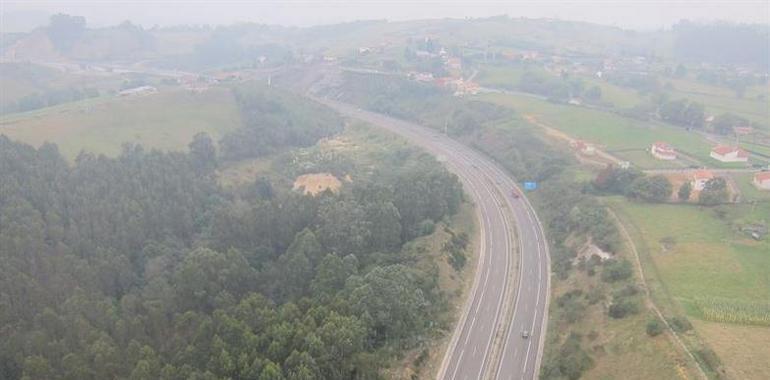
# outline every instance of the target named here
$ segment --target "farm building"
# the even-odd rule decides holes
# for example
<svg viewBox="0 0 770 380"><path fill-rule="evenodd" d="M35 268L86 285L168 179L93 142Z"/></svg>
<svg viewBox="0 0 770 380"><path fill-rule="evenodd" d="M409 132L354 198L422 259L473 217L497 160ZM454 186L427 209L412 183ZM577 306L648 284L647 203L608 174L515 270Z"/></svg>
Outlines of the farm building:
<svg viewBox="0 0 770 380"><path fill-rule="evenodd" d="M708 181L714 178L714 174L708 170L699 169L701 170L696 170L692 173L691 184L693 189L697 191L702 191Z"/></svg>
<svg viewBox="0 0 770 380"><path fill-rule="evenodd" d="M753 180L753 184L758 188L762 190L770 190L770 172L766 171L764 172L760 172L755 174Z"/></svg>
<svg viewBox="0 0 770 380"><path fill-rule="evenodd" d="M119 96L133 96L153 94L158 92L157 88L150 86L142 86L123 90L118 93Z"/></svg>
<svg viewBox="0 0 770 380"><path fill-rule="evenodd" d="M749 157L748 152L738 147L732 146L719 145L715 147L711 150L710 156L715 159L722 162L747 162Z"/></svg>
<svg viewBox="0 0 770 380"><path fill-rule="evenodd" d="M673 160L677 158L676 152L671 146L664 142L656 142L652 144L650 150L651 154L656 158L662 160Z"/></svg>

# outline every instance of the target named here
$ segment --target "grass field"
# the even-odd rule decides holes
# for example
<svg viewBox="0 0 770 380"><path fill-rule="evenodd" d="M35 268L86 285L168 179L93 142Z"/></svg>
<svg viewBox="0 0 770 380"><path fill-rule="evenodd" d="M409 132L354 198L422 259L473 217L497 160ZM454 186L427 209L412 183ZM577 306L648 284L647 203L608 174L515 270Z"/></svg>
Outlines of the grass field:
<svg viewBox="0 0 770 380"><path fill-rule="evenodd" d="M544 73L544 71L538 67L535 66L519 65L513 66L486 66L480 71L476 81L483 86L499 88L513 89L517 85L522 74L528 71L534 71Z"/></svg>
<svg viewBox="0 0 770 380"><path fill-rule="evenodd" d="M695 320L694 324L695 328L723 361L728 365L728 374L737 379L770 379L770 365L767 365L767 358L770 358L770 327L744 326L701 321Z"/></svg>
<svg viewBox="0 0 770 380"><path fill-rule="evenodd" d="M695 322L697 335L717 352L729 371L741 370L748 374L760 374L770 372L770 366L760 358L764 349L756 351L757 339L752 344L740 345L725 337L724 330L744 330L750 327L741 324L704 322L704 311L698 304L704 300L714 304L734 304L747 305L753 310L762 310L770 304L770 278L767 271L770 266L770 242L767 238L763 241L757 242L738 232L737 225L749 222L767 221L770 210L770 203L760 203L753 207L749 205L735 205L720 209L680 205L655 205L634 203L617 198L610 202L635 231L634 235L656 303L669 314L685 313ZM770 327L751 326L751 330L762 336L770 335ZM761 379L766 377L752 376L738 378ZM745 357L754 358L748 365ZM686 339L692 341L694 336Z"/></svg>
<svg viewBox="0 0 770 380"><path fill-rule="evenodd" d="M598 110L551 103L546 101L524 96L495 94L479 95L480 99L513 108L521 114L530 114L534 116L540 121L573 137L602 145L608 150L629 149L647 149L654 141L663 141L667 142L677 149L685 152L705 162L715 161L708 157L711 147L707 141L700 136L682 129L658 124L646 123L641 122Z"/></svg>
<svg viewBox="0 0 770 380"><path fill-rule="evenodd" d="M734 179L743 196L745 201L770 201L770 191L765 191L757 189L752 183L754 173L733 173L731 175Z"/></svg>
<svg viewBox="0 0 770 380"><path fill-rule="evenodd" d="M556 336L566 336L571 330L582 335L586 351L593 357L594 366L580 377L587 379L675 379L682 378L680 374L689 374L689 370L683 363L683 357L665 334L654 338L647 336L645 332L646 323L650 315L642 305L640 312L621 319L608 318L603 302L588 306L582 314L582 318L573 324L567 325L562 322L561 311L554 303L558 296L574 289L581 289L585 292L597 286L611 287L598 280L598 275L588 276L583 271L575 271L567 281L554 281L553 286L552 302L549 311L549 340L546 344L546 358L558 353L548 351L558 349L558 345L551 340ZM610 289L605 289L605 293L611 293ZM621 255L628 255L628 252L622 252ZM639 295L636 301L641 303Z"/></svg>
<svg viewBox="0 0 770 380"><path fill-rule="evenodd" d="M183 150L197 132L208 132L216 142L224 133L240 126L240 117L234 100L228 89L213 88L206 92L199 94L177 89L163 90L159 94L130 98L105 97L61 105L27 113L10 115L0 119L0 134L37 146L47 141L57 143L64 156L73 159L81 150L110 155L118 154L123 143L139 143L146 147L164 150Z"/></svg>

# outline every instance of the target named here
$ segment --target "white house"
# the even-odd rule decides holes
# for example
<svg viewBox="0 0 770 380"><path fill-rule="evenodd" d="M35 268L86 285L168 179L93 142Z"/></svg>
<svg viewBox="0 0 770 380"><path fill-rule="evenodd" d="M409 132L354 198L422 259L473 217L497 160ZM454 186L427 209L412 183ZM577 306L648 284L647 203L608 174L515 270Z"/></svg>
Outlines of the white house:
<svg viewBox="0 0 770 380"><path fill-rule="evenodd" d="M711 150L710 156L715 159L722 162L747 162L749 157L748 152L738 147L732 146L719 145L715 147Z"/></svg>
<svg viewBox="0 0 770 380"><path fill-rule="evenodd" d="M695 191L702 191L708 181L714 178L714 174L710 171L701 169L702 170L697 170L693 172L692 177L691 183L692 187Z"/></svg>
<svg viewBox="0 0 770 380"><path fill-rule="evenodd" d="M656 158L662 160L675 160L677 157L675 150L671 146L664 142L656 142L652 144L650 150L651 154Z"/></svg>
<svg viewBox="0 0 770 380"><path fill-rule="evenodd" d="M754 175L753 184L758 188L762 190L770 190L770 172L765 171L767 172L759 172Z"/></svg>

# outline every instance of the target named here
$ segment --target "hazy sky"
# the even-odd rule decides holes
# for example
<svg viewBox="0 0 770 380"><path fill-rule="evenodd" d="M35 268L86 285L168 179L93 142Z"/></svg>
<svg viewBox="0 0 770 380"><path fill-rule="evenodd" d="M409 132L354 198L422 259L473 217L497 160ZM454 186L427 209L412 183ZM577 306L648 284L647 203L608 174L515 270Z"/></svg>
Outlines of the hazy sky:
<svg viewBox="0 0 770 380"><path fill-rule="evenodd" d="M656 29L669 26L683 18L706 21L723 20L739 22L770 23L770 0L704 0L700 1L686 0L665 1L661 0L604 0L480 1L459 0L455 1L384 0L354 1L249 1L227 0L223 1L177 0L30 0L24 1L0 0L0 12L41 10L50 13L60 12L85 16L91 26L113 25L127 19L144 26L186 24L227 24L243 21L299 26L335 23L360 19L377 19L400 20L451 17L483 17L506 14L512 17L553 18L584 21L636 29Z"/></svg>

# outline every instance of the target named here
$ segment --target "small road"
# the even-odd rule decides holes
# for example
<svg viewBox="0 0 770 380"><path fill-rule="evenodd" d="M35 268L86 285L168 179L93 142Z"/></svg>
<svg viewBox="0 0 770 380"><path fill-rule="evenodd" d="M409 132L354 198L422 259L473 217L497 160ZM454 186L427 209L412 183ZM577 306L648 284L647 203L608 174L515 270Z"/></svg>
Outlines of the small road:
<svg viewBox="0 0 770 380"><path fill-rule="evenodd" d="M540 223L531 205L525 197L515 198L511 189L518 189L516 182L499 165L480 153L434 130L383 115L359 109L354 106L328 99L314 98L319 102L331 107L346 116L364 121L400 135L434 155L459 177L476 205L480 233L479 258L473 285L462 309L438 375L440 380L503 379L534 379L538 377L547 320L550 279L550 264L547 245ZM521 336L525 330L529 338Z"/></svg>

